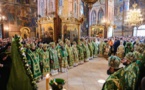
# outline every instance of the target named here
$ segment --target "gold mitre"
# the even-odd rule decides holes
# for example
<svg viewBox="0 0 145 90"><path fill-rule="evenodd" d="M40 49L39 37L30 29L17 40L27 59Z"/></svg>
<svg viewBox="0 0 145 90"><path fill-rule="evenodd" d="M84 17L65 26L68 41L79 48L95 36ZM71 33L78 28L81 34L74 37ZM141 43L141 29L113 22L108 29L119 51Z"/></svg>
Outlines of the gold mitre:
<svg viewBox="0 0 145 90"><path fill-rule="evenodd" d="M32 47L36 47L37 46L33 43L31 44L30 45L31 49Z"/></svg>
<svg viewBox="0 0 145 90"><path fill-rule="evenodd" d="M27 43L26 46L26 48L30 48L31 47L29 43Z"/></svg>
<svg viewBox="0 0 145 90"><path fill-rule="evenodd" d="M55 45L55 42L51 42L50 45L51 46Z"/></svg>
<svg viewBox="0 0 145 90"><path fill-rule="evenodd" d="M43 44L43 48L47 48L48 46L48 44Z"/></svg>
<svg viewBox="0 0 145 90"><path fill-rule="evenodd" d="M39 47L43 47L43 43L39 43Z"/></svg>

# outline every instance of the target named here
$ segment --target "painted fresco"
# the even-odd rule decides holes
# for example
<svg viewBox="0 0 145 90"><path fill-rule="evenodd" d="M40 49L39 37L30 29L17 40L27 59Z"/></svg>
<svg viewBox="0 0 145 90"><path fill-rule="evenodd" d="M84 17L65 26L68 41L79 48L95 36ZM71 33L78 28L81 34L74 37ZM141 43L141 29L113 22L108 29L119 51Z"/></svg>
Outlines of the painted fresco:
<svg viewBox="0 0 145 90"><path fill-rule="evenodd" d="M14 27L18 29L17 30L18 32L19 31L21 27L28 27L32 30L35 30L36 26L37 16L37 7L36 7L32 5L24 5L26 4L21 5L21 3L30 3L30 1L28 0L17 0L17 2L16 3L18 4L12 3L4 2L0 2L1 4L2 11L4 15L5 15L7 19L7 23L9 24L9 28L12 30L9 31L16 31L16 30L13 30ZM11 2L14 0L7 0ZM34 2L35 2L35 0L31 0ZM12 27L10 27L11 25Z"/></svg>

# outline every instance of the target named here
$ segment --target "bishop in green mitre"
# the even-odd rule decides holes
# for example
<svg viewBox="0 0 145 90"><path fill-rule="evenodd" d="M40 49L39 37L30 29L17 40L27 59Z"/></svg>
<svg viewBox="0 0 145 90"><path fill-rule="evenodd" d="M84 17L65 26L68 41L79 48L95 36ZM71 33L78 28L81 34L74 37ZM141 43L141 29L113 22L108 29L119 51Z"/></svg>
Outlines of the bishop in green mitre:
<svg viewBox="0 0 145 90"><path fill-rule="evenodd" d="M88 40L88 45L90 52L90 59L93 59L93 49L94 49L91 38Z"/></svg>
<svg viewBox="0 0 145 90"><path fill-rule="evenodd" d="M128 53L133 51L133 46L131 42L127 42L127 43L125 47L125 55Z"/></svg>
<svg viewBox="0 0 145 90"><path fill-rule="evenodd" d="M68 67L68 59L67 61L68 54L63 42L61 41L59 42L58 51L58 55L60 63L61 69L62 72L66 72Z"/></svg>
<svg viewBox="0 0 145 90"><path fill-rule="evenodd" d="M99 56L103 56L104 55L105 47L105 43L102 38L101 41L99 45Z"/></svg>
<svg viewBox="0 0 145 90"><path fill-rule="evenodd" d="M85 61L89 61L90 57L90 51L88 45L87 40L85 40L84 45L84 49L85 55L84 53Z"/></svg>
<svg viewBox="0 0 145 90"><path fill-rule="evenodd" d="M40 59L39 61L40 57L39 59L39 54L37 53L35 44L33 43L30 45L31 47L30 53L29 51L27 57L30 67L31 67L31 70L33 74L35 80L39 80L42 74L41 75L40 64Z"/></svg>
<svg viewBox="0 0 145 90"><path fill-rule="evenodd" d="M80 64L84 63L84 50L82 46L82 42L80 41L79 40L77 47L79 54L79 62Z"/></svg>
<svg viewBox="0 0 145 90"><path fill-rule="evenodd" d="M46 76L46 74L50 73L50 62L49 51L47 50L48 48L47 49L48 45L46 44L44 44L43 47L42 57L43 67L43 76Z"/></svg>
<svg viewBox="0 0 145 90"><path fill-rule="evenodd" d="M43 61L43 51L44 53L43 48L43 43L40 43L39 46L36 51L37 51L38 55L39 53L40 66L41 73L43 74L43 63L42 59ZM42 76L41 78L43 78L43 75Z"/></svg>
<svg viewBox="0 0 145 90"><path fill-rule="evenodd" d="M130 52L126 55L125 59L126 57L127 62L129 62L131 63L127 65L129 66L125 67L125 71L124 78L125 84L126 86L124 90L137 90L137 86L136 88L137 82L138 80L141 72L140 71L141 61L136 59L136 58L135 54L134 54Z"/></svg>
<svg viewBox="0 0 145 90"><path fill-rule="evenodd" d="M79 62L79 56L77 55L79 55L77 47L76 42L73 42L72 49L73 54L74 58L74 66L77 66Z"/></svg>
<svg viewBox="0 0 145 90"><path fill-rule="evenodd" d="M56 49L55 44L56 43L52 42L50 44L49 55L50 53L50 65L51 71L51 75L55 75L58 74L58 71L60 67L58 58L58 54Z"/></svg>
<svg viewBox="0 0 145 90"><path fill-rule="evenodd" d="M94 56L92 57L97 57L98 55L98 46L96 42L96 38L93 38L92 42L94 49L93 50L93 54Z"/></svg>
<svg viewBox="0 0 145 90"><path fill-rule="evenodd" d="M73 68L74 64L74 56L72 47L70 42L69 39L66 43L67 47L66 48L68 55L68 60L69 68Z"/></svg>

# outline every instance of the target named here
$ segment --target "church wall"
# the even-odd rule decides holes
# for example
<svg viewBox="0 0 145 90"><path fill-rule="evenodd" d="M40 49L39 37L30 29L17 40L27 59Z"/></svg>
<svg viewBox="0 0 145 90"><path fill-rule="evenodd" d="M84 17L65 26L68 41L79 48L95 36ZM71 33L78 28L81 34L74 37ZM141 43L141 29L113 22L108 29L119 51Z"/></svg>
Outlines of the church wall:
<svg viewBox="0 0 145 90"><path fill-rule="evenodd" d="M9 28L9 36L11 37L16 34L20 34L20 28L25 27L23 26L28 27L31 29L31 32L35 32L36 28L37 15L37 11L36 0L0 0L0 4L1 12L7 19L7 20L4 24L4 30L6 26L7 27Z"/></svg>
<svg viewBox="0 0 145 90"><path fill-rule="evenodd" d="M114 32L114 36L119 36L117 35L121 36L122 34L122 30L123 16L122 18L123 12L123 0L115 0L114 5L114 15L115 19L114 17L114 22L116 26L116 28Z"/></svg>
<svg viewBox="0 0 145 90"><path fill-rule="evenodd" d="M116 31L115 32L116 36L120 30L120 34L122 34L124 36L133 35L133 27L128 27L131 25L126 25L124 19L125 21L127 10L134 8L131 6L135 3L139 4L138 5L137 8L140 8L144 19L145 17L145 0L116 0L115 3L115 23L117 24L117 28L115 29ZM145 20L144 20L142 24L145 24Z"/></svg>
<svg viewBox="0 0 145 90"><path fill-rule="evenodd" d="M95 11L96 13L96 24L98 24L98 13L100 9L104 9L103 10L105 16L105 4L105 0L103 0L104 2L102 3L99 2L99 1L95 3L89 13L89 23L90 21L89 25L91 26L92 25L91 21L92 23L91 19L92 21L91 17L92 19L92 12Z"/></svg>

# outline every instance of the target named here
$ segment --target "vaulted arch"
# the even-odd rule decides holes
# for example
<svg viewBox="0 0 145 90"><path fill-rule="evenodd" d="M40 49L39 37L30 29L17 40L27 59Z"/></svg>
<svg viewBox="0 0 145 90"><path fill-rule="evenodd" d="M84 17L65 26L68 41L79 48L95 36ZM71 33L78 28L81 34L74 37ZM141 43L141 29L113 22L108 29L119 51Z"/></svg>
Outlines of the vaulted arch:
<svg viewBox="0 0 145 90"><path fill-rule="evenodd" d="M102 8L100 8L98 12L98 23L101 23L101 21L104 16L104 12Z"/></svg>
<svg viewBox="0 0 145 90"><path fill-rule="evenodd" d="M96 11L94 9L91 14L91 24L96 24Z"/></svg>

